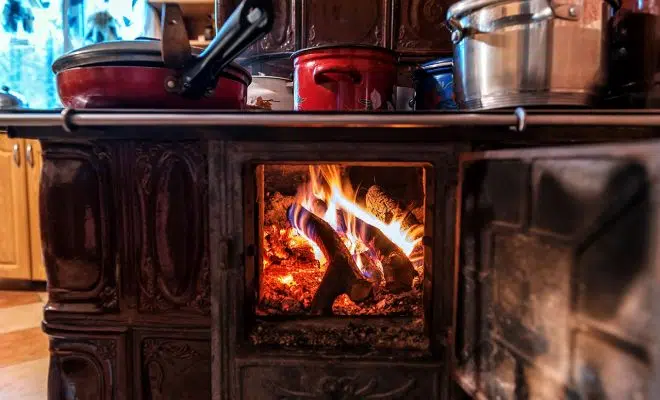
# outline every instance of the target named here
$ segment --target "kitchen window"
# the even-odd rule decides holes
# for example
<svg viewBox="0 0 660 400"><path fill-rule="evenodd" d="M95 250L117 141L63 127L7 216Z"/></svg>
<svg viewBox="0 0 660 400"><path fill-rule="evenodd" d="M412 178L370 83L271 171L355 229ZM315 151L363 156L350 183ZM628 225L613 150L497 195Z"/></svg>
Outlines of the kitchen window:
<svg viewBox="0 0 660 400"><path fill-rule="evenodd" d="M54 75L51 69L52 62L66 52L89 44L113 40L128 40L143 36L157 36L158 16L154 8L144 0L0 0L2 8L2 24L0 28L0 85L8 87L12 92L21 96L32 109L61 108L58 98Z"/></svg>

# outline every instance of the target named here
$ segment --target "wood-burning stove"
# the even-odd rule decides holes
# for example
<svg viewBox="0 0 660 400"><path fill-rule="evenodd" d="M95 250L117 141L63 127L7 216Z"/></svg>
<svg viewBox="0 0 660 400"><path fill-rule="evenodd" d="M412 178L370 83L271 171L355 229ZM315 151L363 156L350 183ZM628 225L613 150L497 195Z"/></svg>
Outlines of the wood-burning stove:
<svg viewBox="0 0 660 400"><path fill-rule="evenodd" d="M44 152L41 204L43 239L50 294L43 325L51 339L50 398L81 398L346 399L455 398L465 394L490 398L632 398L660 398L657 337L658 311L657 143L643 140L658 136L659 117L650 112L489 114L241 114L104 112L82 111L60 114L31 112L0 115L14 136L41 138ZM407 291L407 279L395 279L382 248L350 228L348 213L384 234L396 216L415 216L420 235L403 235L414 243L411 253L399 246L416 271ZM333 260L330 252L296 216L315 217L315 228L324 227L354 274L319 307L311 307ZM316 282L294 295L290 287L305 283L299 268L304 260ZM348 282L369 281L368 296L351 298ZM369 204L369 191L386 195L385 216ZM572 145L568 143L633 139L637 144ZM357 263L364 253L377 268L368 274ZM313 243L321 249L327 265L315 254ZM547 148L550 142L562 142L562 148ZM496 147L510 150L478 151Z"/></svg>

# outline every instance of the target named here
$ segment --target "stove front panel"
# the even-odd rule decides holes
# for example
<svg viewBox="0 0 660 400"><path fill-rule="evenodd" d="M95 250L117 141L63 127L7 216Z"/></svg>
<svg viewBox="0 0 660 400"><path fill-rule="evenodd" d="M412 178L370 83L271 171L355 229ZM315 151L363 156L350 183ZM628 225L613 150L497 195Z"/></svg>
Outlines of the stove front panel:
<svg viewBox="0 0 660 400"><path fill-rule="evenodd" d="M447 387L446 359L453 313L453 237L457 150L454 146L371 143L298 143L212 142L210 146L209 196L211 204L219 204L222 208L210 210L211 258L224 267L212 276L218 291L213 292L219 324L215 326L213 339L215 392L225 398L280 398L303 392L315 399L338 394L379 398L397 398L437 393ZM313 308L309 303L316 295L304 292L300 298L291 295L292 289L303 285L305 278L294 270L285 270L283 265L302 254L304 258L294 259L295 265L308 258L314 268L323 268L322 260L313 258L313 248L287 245L276 251L264 244L268 235L281 234L298 243L314 234L296 226L288 211L292 206L272 207L273 187L285 185L280 195L295 197L292 188L297 192L310 180L309 168L337 166L355 191L357 204L366 191L360 184L378 182L401 180L407 174L420 179L424 187L419 196L407 192L416 192L402 184L401 192L421 206L421 235L416 239L422 249L419 274L419 316L404 303L372 301L376 295L364 302L351 291L345 291L328 307ZM353 253L343 225L352 206L340 202L339 222L334 224L326 214L318 214L317 227L334 227L332 235L342 239L355 263L366 250ZM330 210L336 196L319 197ZM382 186L395 198L397 184ZM386 289L406 298L406 284L403 289ZM368 280L371 276L358 267L359 278ZM368 221L370 217L356 212L357 218ZM300 168L303 174L286 175ZM420 331L410 337L408 328ZM311 203L306 203L308 212L313 212ZM329 267L317 278L323 280ZM374 244L367 240L357 247ZM280 224L271 230L269 224ZM263 282L270 278L270 287Z"/></svg>

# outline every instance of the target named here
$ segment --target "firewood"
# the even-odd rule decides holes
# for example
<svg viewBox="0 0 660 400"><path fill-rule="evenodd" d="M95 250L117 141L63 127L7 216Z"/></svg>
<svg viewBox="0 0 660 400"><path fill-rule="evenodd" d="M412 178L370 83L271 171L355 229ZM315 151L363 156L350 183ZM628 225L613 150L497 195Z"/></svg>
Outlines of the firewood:
<svg viewBox="0 0 660 400"><path fill-rule="evenodd" d="M379 257L383 267L383 276L386 288L393 293L405 292L411 290L413 280L417 274L411 261L402 250L377 228L356 217L355 218L355 227L358 234L364 243L372 243L375 250L379 253ZM313 205L314 209L320 211L324 214L327 209L327 205L321 200L317 199ZM344 210L337 210L338 226L345 226ZM375 277L377 280L380 276Z"/></svg>
<svg viewBox="0 0 660 400"><path fill-rule="evenodd" d="M419 225L419 221L413 213L407 210L397 201L393 199L383 191L381 187L377 185L372 185L368 190L365 199L367 210L375 216L386 223L390 223L393 219L402 220L401 225L403 229L407 231L411 227Z"/></svg>
<svg viewBox="0 0 660 400"><path fill-rule="evenodd" d="M325 273L312 301L310 313L327 315L332 314L332 307L336 297L346 293L352 301L357 303L365 300L373 295L373 288L371 283L363 277L351 255L339 236L329 224L322 219L298 204L294 204L286 211L291 225L304 232L306 236L317 244L329 262Z"/></svg>
<svg viewBox="0 0 660 400"><path fill-rule="evenodd" d="M379 253L379 257L382 264L386 288L391 292L396 293L408 291L412 289L412 281L418 275L411 261L402 250L383 233L375 227L357 218L355 220L356 230L361 239L366 243L372 243L374 249Z"/></svg>
<svg viewBox="0 0 660 400"><path fill-rule="evenodd" d="M326 202L320 199L317 198L313 200L312 205L312 209L311 211L318 216L324 216L327 211L327 206Z"/></svg>
<svg viewBox="0 0 660 400"><path fill-rule="evenodd" d="M371 282L377 285L381 283L384 279L383 273L380 268L368 252L362 252L358 256L362 265L362 274Z"/></svg>

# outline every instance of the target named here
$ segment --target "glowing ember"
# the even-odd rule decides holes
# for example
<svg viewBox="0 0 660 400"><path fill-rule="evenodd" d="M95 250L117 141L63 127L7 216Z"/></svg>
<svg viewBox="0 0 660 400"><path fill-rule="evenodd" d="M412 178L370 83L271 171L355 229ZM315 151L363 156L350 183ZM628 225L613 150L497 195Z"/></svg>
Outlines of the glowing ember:
<svg viewBox="0 0 660 400"><path fill-rule="evenodd" d="M285 285L294 285L295 283L293 276L290 273L289 275L283 276L278 279L280 283L284 284Z"/></svg>

